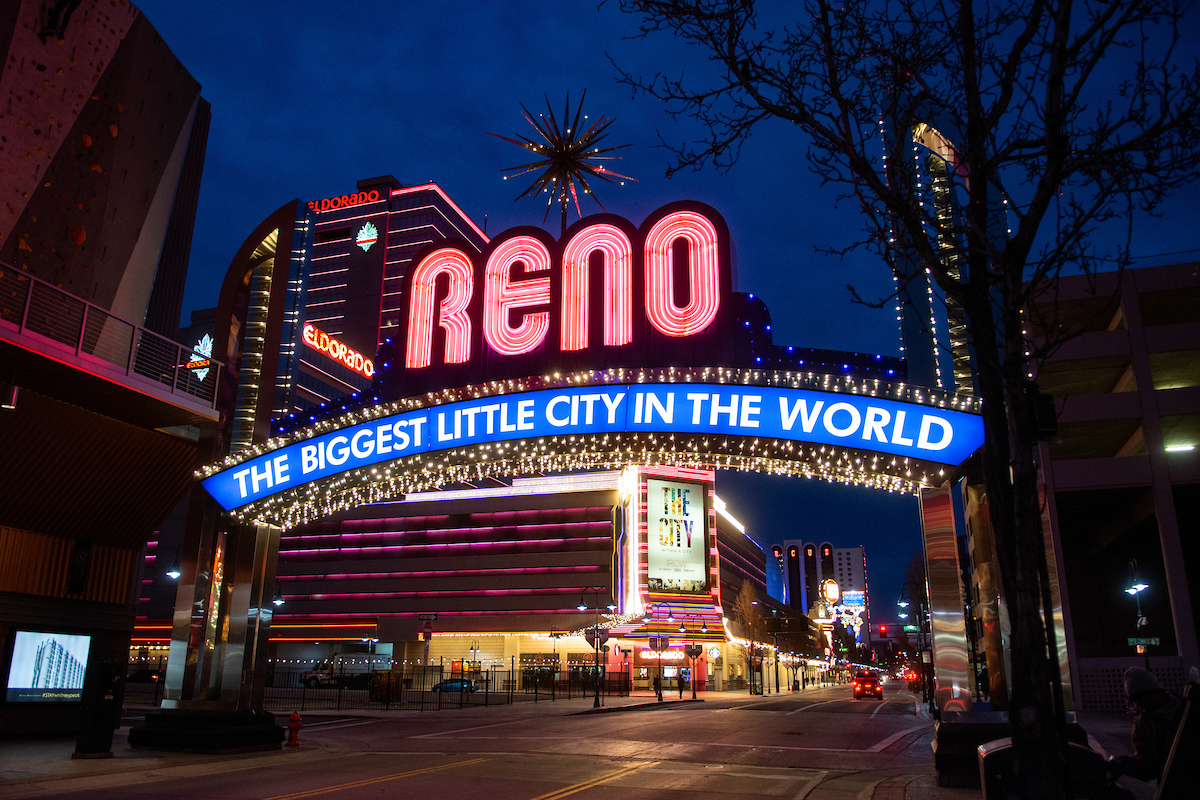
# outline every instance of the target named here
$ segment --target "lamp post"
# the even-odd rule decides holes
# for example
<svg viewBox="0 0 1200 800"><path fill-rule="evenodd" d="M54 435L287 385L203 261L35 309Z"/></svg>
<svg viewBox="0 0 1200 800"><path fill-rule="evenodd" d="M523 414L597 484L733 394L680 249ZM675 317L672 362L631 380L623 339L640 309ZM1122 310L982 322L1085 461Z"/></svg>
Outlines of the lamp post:
<svg viewBox="0 0 1200 800"><path fill-rule="evenodd" d="M595 684L594 701L594 708L600 708L600 697L599 690L600 674L599 655L602 642L600 636L598 595L608 587L594 587L584 591L590 591L594 594L595 616L595 624L593 628L592 644L594 651ZM577 609L584 613L588 608L584 596L582 595ZM611 613L618 607L611 601L606 605Z"/></svg>
<svg viewBox="0 0 1200 800"><path fill-rule="evenodd" d="M926 609L924 599L920 592L920 587L913 581L906 581L902 586L900 599L897 604L902 610L898 615L901 619L907 619L908 615L903 609L907 609L910 604L907 594L907 587L912 586L914 596L918 601L918 645L921 651L921 680L923 700L932 704L932 695L928 673L924 662ZM929 667L932 668L932 653Z"/></svg>
<svg viewBox="0 0 1200 800"><path fill-rule="evenodd" d="M661 603L648 605L643 614L643 623L648 626L651 622L653 618L653 610L656 605L660 605L666 607L667 613L667 622L673 622L674 618L669 603ZM663 678L661 636L660 639L660 646L655 648L657 653L658 687L656 694L658 702L663 702L662 681Z"/></svg>
<svg viewBox="0 0 1200 800"><path fill-rule="evenodd" d="M1128 587L1123 590L1135 598L1137 618L1135 632L1140 635L1149 622L1142 614L1140 604L1140 594L1150 587L1138 575L1137 559L1131 559L1129 563L1130 571L1130 582ZM1145 661L1145 668L1149 671L1150 666L1149 662L1148 647L1145 643L1140 643L1135 646L1143 654Z"/></svg>

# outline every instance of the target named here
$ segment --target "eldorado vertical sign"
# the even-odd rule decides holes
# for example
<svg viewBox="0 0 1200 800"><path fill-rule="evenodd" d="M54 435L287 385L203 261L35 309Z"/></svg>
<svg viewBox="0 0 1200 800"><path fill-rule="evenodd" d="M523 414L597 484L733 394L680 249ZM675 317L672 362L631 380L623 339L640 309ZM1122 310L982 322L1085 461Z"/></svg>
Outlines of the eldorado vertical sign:
<svg viewBox="0 0 1200 800"><path fill-rule="evenodd" d="M707 587L707 534L704 492L702 485L647 478L647 492L648 586L650 590L690 592L704 592Z"/></svg>

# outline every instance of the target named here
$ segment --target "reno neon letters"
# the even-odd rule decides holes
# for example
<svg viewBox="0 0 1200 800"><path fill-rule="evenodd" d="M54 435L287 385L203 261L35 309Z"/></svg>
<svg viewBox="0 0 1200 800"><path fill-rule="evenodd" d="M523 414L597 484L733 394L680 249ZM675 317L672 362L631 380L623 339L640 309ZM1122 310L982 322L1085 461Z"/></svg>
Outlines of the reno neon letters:
<svg viewBox="0 0 1200 800"><path fill-rule="evenodd" d="M517 229L499 235L480 256L471 255L454 242L431 247L420 255L405 288L408 298L402 357L406 370L418 370L488 360L494 367L497 356L513 359L529 355L594 354L657 338L669 343L653 345L660 350L679 349L669 341L691 340L703 334L716 337L721 309L731 288L728 259L728 233L718 214L700 203L680 203L660 209L637 231L626 221L604 215L584 220L557 243L541 230ZM592 281L597 267L602 277Z"/></svg>

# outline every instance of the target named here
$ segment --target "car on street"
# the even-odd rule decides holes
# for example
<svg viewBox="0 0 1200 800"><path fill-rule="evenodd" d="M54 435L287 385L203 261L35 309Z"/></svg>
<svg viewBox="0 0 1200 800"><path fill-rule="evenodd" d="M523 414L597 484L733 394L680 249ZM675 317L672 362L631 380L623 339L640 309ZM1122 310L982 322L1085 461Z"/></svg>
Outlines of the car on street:
<svg viewBox="0 0 1200 800"><path fill-rule="evenodd" d="M474 681L467 679L449 679L440 682L431 687L431 690L437 692L461 692L472 693L478 690L478 686Z"/></svg>
<svg viewBox="0 0 1200 800"><path fill-rule="evenodd" d="M859 699L865 696L870 696L882 699L882 684L877 676L868 672L861 672L854 678L853 685L854 698Z"/></svg>

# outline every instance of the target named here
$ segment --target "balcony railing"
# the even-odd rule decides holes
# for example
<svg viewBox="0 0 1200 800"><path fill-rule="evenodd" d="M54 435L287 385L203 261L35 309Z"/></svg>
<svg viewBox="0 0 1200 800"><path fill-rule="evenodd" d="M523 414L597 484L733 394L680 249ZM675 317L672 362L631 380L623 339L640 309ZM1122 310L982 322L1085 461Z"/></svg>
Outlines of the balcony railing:
<svg viewBox="0 0 1200 800"><path fill-rule="evenodd" d="M170 340L142 327L116 317L99 307L7 264L0 263L0 331L7 329L28 340L34 341L48 352L69 350L82 362L91 362L106 372L121 371L132 384L150 380L163 392L193 398L210 409L214 405L223 364L194 352L191 347Z"/></svg>

